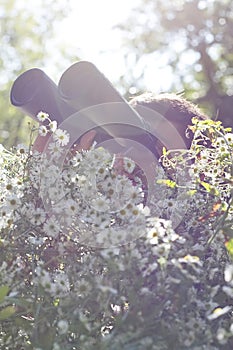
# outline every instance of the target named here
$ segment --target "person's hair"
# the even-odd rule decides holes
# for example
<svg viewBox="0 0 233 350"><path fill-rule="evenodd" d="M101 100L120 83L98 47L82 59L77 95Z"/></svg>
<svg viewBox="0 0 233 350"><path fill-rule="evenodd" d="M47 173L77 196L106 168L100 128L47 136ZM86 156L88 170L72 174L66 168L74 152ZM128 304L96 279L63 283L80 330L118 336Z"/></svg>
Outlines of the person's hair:
<svg viewBox="0 0 233 350"><path fill-rule="evenodd" d="M191 139L187 137L187 129L189 125L192 125L192 118L195 117L201 120L209 119L195 104L188 101L181 96L173 93L163 93L158 95L151 93L144 93L130 100L130 105L137 110L137 106L143 106L151 109L159 113L164 116L167 120L171 122L178 131L182 137L187 147L190 147Z"/></svg>

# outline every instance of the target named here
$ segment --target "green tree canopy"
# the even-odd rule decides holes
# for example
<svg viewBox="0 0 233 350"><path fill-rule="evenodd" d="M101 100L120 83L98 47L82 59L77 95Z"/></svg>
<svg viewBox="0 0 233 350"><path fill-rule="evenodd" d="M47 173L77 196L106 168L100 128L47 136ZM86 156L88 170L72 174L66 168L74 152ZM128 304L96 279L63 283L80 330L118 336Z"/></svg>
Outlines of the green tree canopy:
<svg viewBox="0 0 233 350"><path fill-rule="evenodd" d="M28 131L26 124L27 118L14 107L10 105L9 98L9 92L13 82L17 77L22 72L33 67L43 67L49 56L48 51L55 34L55 24L67 15L69 8L69 1L64 2L61 0L56 1L50 0L38 0L32 3L18 0L2 0L0 4L0 16L1 20L0 33L1 40L0 61L0 87L1 91L0 98L1 111L0 122L0 142L9 147L25 140ZM57 65L59 69L59 56L58 54Z"/></svg>
<svg viewBox="0 0 233 350"><path fill-rule="evenodd" d="M218 116L228 125L233 125L233 116L232 112L233 100L233 79L232 75L233 67L233 43L232 39L233 31L233 4L231 0L175 0L171 2L166 2L162 0L141 0L139 6L135 8L127 22L119 26L125 35L125 44L127 48L127 58L134 62L137 70L142 73L135 86L135 74L132 78L133 85L140 89L146 89L141 82L147 67L163 68L168 66L173 76L169 89L177 90L184 89L190 97L208 108L213 117Z"/></svg>

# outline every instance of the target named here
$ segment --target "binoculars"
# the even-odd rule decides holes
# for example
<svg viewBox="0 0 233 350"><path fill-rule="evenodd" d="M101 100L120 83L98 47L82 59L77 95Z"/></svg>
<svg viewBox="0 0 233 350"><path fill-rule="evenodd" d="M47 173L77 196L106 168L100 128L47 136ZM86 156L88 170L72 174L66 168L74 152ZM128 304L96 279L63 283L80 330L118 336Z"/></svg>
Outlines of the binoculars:
<svg viewBox="0 0 233 350"><path fill-rule="evenodd" d="M33 118L42 110L50 115L50 118L56 120L60 124L70 115L79 111L98 104L116 102L126 102L105 77L91 62L81 61L74 64L63 73L57 86L43 71L37 68L30 69L19 76L13 84L10 95L11 103Z"/></svg>
<svg viewBox="0 0 233 350"><path fill-rule="evenodd" d="M95 141L98 144L110 139L127 139L132 140L142 145L152 152L158 160L159 157L156 145L157 138L163 137L162 132L159 132L159 124L156 130L157 134L155 137L155 132L151 133L151 125L156 123L155 112L151 110L152 116L145 116L149 111L142 110L141 112L132 108L113 86L107 78L98 70L94 64L86 61L79 61L68 68L62 75L57 86L41 69L35 68L29 70L20 75L13 84L10 94L11 103L36 120L37 114L41 111L48 113L51 120L56 120L59 125L68 120L71 116L76 115L74 130L82 130L84 124L88 124L90 129L96 129L96 135ZM148 120L152 120L151 124Z"/></svg>
<svg viewBox="0 0 233 350"><path fill-rule="evenodd" d="M109 139L126 138L139 142L155 153L154 141L154 137L147 132L148 127L143 119L138 112L131 107L112 85L108 79L98 70L94 64L86 61L79 61L68 68L62 75L57 86L42 70L36 68L30 69L19 76L13 84L10 95L11 103L36 120L37 114L41 111L47 112L52 120L56 120L59 125L66 121L71 116L75 114L78 115L75 127L82 129L84 121L90 124L90 128L96 129L97 133L96 139L97 144Z"/></svg>

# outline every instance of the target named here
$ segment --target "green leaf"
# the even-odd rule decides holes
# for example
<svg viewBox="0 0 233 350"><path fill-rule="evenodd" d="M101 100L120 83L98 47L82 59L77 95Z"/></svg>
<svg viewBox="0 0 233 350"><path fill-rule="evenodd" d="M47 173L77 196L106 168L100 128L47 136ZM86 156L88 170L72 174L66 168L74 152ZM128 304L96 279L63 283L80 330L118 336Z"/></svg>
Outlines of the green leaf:
<svg viewBox="0 0 233 350"><path fill-rule="evenodd" d="M163 184L171 188L175 188L177 186L176 182L170 180L164 179L161 179L157 180L158 185L159 184Z"/></svg>
<svg viewBox="0 0 233 350"><path fill-rule="evenodd" d="M163 147L162 152L163 155L165 156L167 153L167 151L165 147Z"/></svg>
<svg viewBox="0 0 233 350"><path fill-rule="evenodd" d="M9 318L10 317L16 312L16 308L13 306L8 306L6 307L0 311L0 320L4 320Z"/></svg>
<svg viewBox="0 0 233 350"><path fill-rule="evenodd" d="M205 188L208 193L211 193L217 196L219 195L219 191L213 186L206 182L202 181L200 182L203 187Z"/></svg>
<svg viewBox="0 0 233 350"><path fill-rule="evenodd" d="M4 285L0 287L0 303L2 303L5 297L8 293L9 291L9 287L6 285Z"/></svg>
<svg viewBox="0 0 233 350"><path fill-rule="evenodd" d="M225 243L226 248L229 253L229 254L233 260L233 238L231 239Z"/></svg>
<svg viewBox="0 0 233 350"><path fill-rule="evenodd" d="M53 305L57 307L59 305L60 301L60 300L61 299L57 298L53 301Z"/></svg>
<svg viewBox="0 0 233 350"><path fill-rule="evenodd" d="M187 194L190 196L192 196L196 194L197 192L197 190L193 189L195 190L191 190L187 191Z"/></svg>
<svg viewBox="0 0 233 350"><path fill-rule="evenodd" d="M208 192L212 191L211 190L211 185L209 183L202 181L201 180L201 184L207 191Z"/></svg>

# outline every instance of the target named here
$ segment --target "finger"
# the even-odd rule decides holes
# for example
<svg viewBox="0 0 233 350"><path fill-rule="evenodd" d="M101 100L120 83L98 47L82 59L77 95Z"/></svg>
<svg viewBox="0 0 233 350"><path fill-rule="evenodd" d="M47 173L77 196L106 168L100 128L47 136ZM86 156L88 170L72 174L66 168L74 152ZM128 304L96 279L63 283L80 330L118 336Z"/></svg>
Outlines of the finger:
<svg viewBox="0 0 233 350"><path fill-rule="evenodd" d="M94 139L96 135L97 134L95 130L91 130L82 136L80 141L78 145L75 146L74 151L89 150L92 145L94 141Z"/></svg>
<svg viewBox="0 0 233 350"><path fill-rule="evenodd" d="M32 149L33 151L37 151L41 153L42 153L51 135L48 134L45 136L38 135L34 142Z"/></svg>

